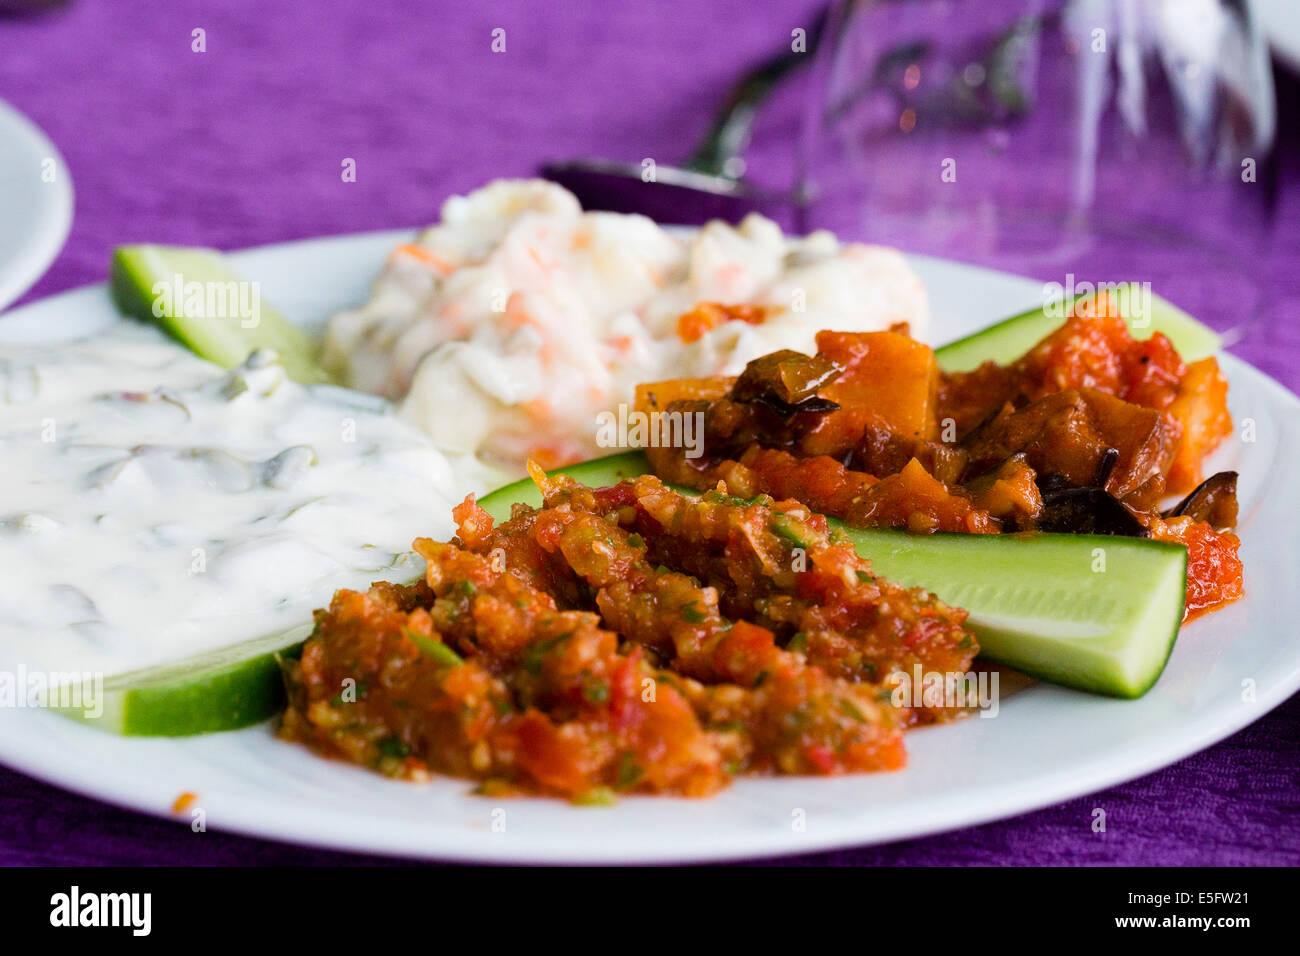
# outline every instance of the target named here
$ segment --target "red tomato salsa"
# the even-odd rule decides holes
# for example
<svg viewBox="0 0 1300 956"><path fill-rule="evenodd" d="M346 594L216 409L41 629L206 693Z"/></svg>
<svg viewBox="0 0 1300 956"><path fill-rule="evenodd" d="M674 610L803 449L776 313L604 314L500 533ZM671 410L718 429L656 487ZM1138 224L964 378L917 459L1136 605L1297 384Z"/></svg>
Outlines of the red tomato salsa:
<svg viewBox="0 0 1300 956"><path fill-rule="evenodd" d="M280 734L399 778L422 780L434 773L473 778L489 793L535 793L593 802L622 792L707 796L739 774L836 774L897 769L906 761L901 734L908 725L957 717L965 708L942 701L894 706L889 679L898 672L966 673L979 649L960 612L919 589L906 590L881 580L847 542L830 533L826 520L798 503L739 499L720 492L684 497L651 475L598 490L536 473L545 498L541 509L517 505L511 518L498 525L470 499L456 509L460 534L449 544L420 539L415 546L428 562L425 579L409 586L377 584L365 593L342 591L316 617L316 628L297 659L284 662L289 699Z"/></svg>

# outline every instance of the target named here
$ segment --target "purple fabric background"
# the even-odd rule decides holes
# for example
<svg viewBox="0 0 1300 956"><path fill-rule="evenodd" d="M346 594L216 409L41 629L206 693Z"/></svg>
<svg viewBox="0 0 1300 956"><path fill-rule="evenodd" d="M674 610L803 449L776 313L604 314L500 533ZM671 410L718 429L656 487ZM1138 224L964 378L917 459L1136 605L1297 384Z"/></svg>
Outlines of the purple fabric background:
<svg viewBox="0 0 1300 956"><path fill-rule="evenodd" d="M78 199L72 235L60 258L26 299L103 279L110 247L133 239L239 247L311 236L428 223L444 197L499 175L530 175L542 159L581 155L680 157L704 127L719 97L742 68L781 44L813 18L811 0L667 0L629 5L528 2L414 4L385 0L364 3L231 0L219 3L80 0L63 11L0 21L0 95L33 118L58 144L70 164ZM787 860L798 864L1300 864L1300 696L1225 742L1138 781L1019 818L920 840ZM77 798L0 768L0 861L7 864L364 863L373 859L209 833L197 837L184 827ZM1300 215L1296 84L1285 80L1282 91L1283 183L1277 244L1260 268L1269 289L1270 308L1237 352L1294 390L1300 385ZM752 173L778 181L789 169L788 143L799 129L798 98L783 94L765 113L749 158ZM497 25L508 29L508 55L489 52L490 32ZM1107 809L1108 833L1094 835L1088 826L1093 806ZM1202 287L1181 304L1213 309L1212 289ZM358 181L341 183L341 158L357 159ZM190 30L207 30L207 53L190 52ZM1052 171L1024 164L1025 190Z"/></svg>

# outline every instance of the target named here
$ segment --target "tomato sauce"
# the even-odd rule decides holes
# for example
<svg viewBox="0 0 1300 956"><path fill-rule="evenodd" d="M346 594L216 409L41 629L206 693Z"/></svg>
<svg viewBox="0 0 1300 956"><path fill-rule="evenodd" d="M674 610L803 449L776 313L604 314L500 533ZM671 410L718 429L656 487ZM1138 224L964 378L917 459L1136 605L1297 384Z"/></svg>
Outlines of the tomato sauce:
<svg viewBox="0 0 1300 956"><path fill-rule="evenodd" d="M1243 591L1237 536L1202 519L1164 521L1158 505L1171 494L1184 495L1201 485L1204 459L1232 432L1225 381L1214 357L1187 364L1163 333L1137 340L1104 297L1077 312L1020 358L1006 366L988 362L969 372L942 373L931 350L899 329L874 333L819 332L816 357L780 352L755 361L737 379L691 380L689 392L671 382L642 386L639 401L655 395L691 395L691 399L667 403L665 410L700 413L704 422L703 455L688 459L680 448L651 448L647 453L655 472L668 482L702 490L723 483L732 494L793 499L859 527L899 527L914 533L1085 532L1152 536L1188 547L1188 616L1234 601Z"/></svg>

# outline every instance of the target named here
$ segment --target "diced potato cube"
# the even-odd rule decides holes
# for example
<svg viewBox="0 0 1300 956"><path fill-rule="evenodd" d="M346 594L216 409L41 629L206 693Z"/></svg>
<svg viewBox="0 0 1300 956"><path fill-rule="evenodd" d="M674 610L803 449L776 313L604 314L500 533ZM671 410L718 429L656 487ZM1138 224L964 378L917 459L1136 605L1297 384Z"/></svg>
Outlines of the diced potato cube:
<svg viewBox="0 0 1300 956"><path fill-rule="evenodd" d="M1215 358L1209 357L1188 366L1177 395L1166 411L1180 423L1182 433L1169 474L1169 492L1182 495L1197 486L1202 481L1202 462L1234 428L1227 406L1227 384Z"/></svg>
<svg viewBox="0 0 1300 956"><path fill-rule="evenodd" d="M680 400L704 400L711 401L723 398L729 393L736 380L731 377L719 376L706 378L668 380L655 383L644 383L637 386L635 398L635 410L646 413L666 410L672 402Z"/></svg>
<svg viewBox="0 0 1300 956"><path fill-rule="evenodd" d="M939 377L939 369L932 350L926 345L897 332L849 333L822 331L817 336L819 354L845 369L843 375L820 391L822 395L847 407L865 407L897 434L933 440L939 433L936 412Z"/></svg>

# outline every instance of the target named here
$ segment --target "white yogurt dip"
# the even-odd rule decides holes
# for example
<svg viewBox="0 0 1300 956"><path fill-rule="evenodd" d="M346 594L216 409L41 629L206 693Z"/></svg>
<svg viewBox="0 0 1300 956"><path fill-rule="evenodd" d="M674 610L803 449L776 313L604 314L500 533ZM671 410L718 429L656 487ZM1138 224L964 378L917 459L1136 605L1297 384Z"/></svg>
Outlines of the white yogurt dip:
<svg viewBox="0 0 1300 956"><path fill-rule="evenodd" d="M230 374L198 358L151 329L123 323L95 337L71 343L0 347L0 666L113 673L177 659L300 625L340 587L363 587L374 579L415 577L422 568L408 550L416 534L449 537L455 484L448 462L419 432L395 418L384 400L334 387L298 385L262 352Z"/></svg>

